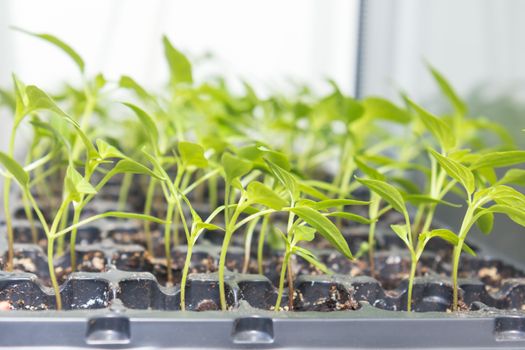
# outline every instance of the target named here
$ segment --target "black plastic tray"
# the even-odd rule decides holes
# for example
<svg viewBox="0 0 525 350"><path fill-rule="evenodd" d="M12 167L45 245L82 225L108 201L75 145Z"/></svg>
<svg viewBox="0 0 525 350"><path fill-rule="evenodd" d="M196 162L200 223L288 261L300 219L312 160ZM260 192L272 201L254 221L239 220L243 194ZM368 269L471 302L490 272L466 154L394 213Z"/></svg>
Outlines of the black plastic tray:
<svg viewBox="0 0 525 350"><path fill-rule="evenodd" d="M218 308L218 287L216 274L191 274L186 293L187 311L179 311L179 286L163 287L149 272L140 272L140 263L129 271L129 266L121 265L122 254L136 254L139 259L145 248L135 245L120 245L104 239L114 227L122 226L121 222L102 221L97 226L105 230L87 229L77 249L79 256L94 251L100 253L105 263L105 272L78 272L69 276L61 290L65 311L37 310L55 305L52 289L41 284L41 276L28 273L0 273L0 299L18 300L19 309L0 313L0 347L11 348L15 346L34 347L48 346L128 348L148 347L169 348L255 348L273 348L277 347L302 348L525 348L525 280L523 273L498 258L470 259L466 255L462 266L467 269L494 266L507 277L495 292L489 292L481 279L462 279L460 283L462 298L472 309L455 313L449 312L452 296L450 281L437 274L417 279L414 288L414 312L398 311L406 308L406 281L393 290L384 290L378 281L369 277L351 277L347 275L319 276L298 276L294 286L301 297L296 299L294 312L276 312L269 310L275 301L276 291L271 281L264 276L229 273L227 277L229 312L210 311ZM397 249L389 237L377 237L393 249L384 254L399 262L387 266L388 273L402 267L403 251ZM35 264L45 266L46 262L40 247L29 244L17 244L17 249L30 256ZM432 266L437 271L447 268L446 261L438 261L434 253L425 254L422 264ZM217 255L217 246L201 245L195 251L195 257L200 254ZM6 242L0 242L1 250L5 250ZM236 255L236 247L232 247L232 256ZM23 230L23 221L16 225ZM282 305L288 304L285 294Z"/></svg>

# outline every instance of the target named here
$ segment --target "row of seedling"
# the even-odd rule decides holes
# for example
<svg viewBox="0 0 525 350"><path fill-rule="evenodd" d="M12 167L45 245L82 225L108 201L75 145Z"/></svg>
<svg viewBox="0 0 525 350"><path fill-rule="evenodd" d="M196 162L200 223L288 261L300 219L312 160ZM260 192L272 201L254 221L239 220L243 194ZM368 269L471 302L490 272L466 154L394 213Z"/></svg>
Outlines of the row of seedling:
<svg viewBox="0 0 525 350"><path fill-rule="evenodd" d="M502 127L486 119L469 117L466 106L443 77L431 67L430 72L452 107L452 113L437 117L402 94L402 106L376 96L358 101L346 95L332 82L333 92L320 98L305 85L293 96L276 93L262 99L248 83L244 83L244 93L235 94L224 79L214 78L198 83L193 80L191 62L164 37L163 42L170 75L168 84L160 93L147 90L128 75L114 81L101 74L88 75L83 59L71 47L52 35L24 32L53 44L67 54L78 67L82 82L80 86L69 85L52 95L33 85L25 85L13 74L13 89L0 90L3 106L14 116L7 152L0 152L1 174L4 178L3 205L8 242L6 270L13 270L14 242L11 196L19 194L36 240L38 228L45 231L50 278L55 292L57 309L61 309L60 290L52 260L69 246L72 272L77 268L75 249L78 228L99 219L110 217L142 221L148 250L152 254L151 222L159 224L163 229L168 284L173 284L171 249L180 243L179 231L184 234L187 250L180 286L181 309L185 309L185 290L193 249L204 231L225 231L218 267L221 308L226 311L225 278L226 260L232 237L239 232L245 232L245 249L251 249L253 233L257 228L257 263L262 274L265 242L270 238L279 241L283 256L275 310L280 310L285 285L293 297L293 256L298 256L326 274L332 273L312 252L310 242L318 235L347 259L355 259L341 230L348 220L369 226L369 243L358 255L368 259L374 275L375 230L383 215L392 210L402 214L403 224L391 225L391 230L403 242L411 257L407 309L411 308L412 288L419 260L431 238L441 238L452 246L453 309L458 308L458 272L461 253L476 254L465 242L475 223L486 233L491 232L494 213L502 213L521 225L525 225L525 196L508 185L525 183L525 170L508 169L502 178L497 176L496 169L512 167L525 161L525 151L516 150L512 141ZM119 209L86 216L84 209L98 198L108 183L116 181L119 187ZM434 217L437 206L456 206L465 213L458 232L436 227ZM141 212L124 210L131 188L137 185L143 189L144 204ZM26 158L21 162L14 160L15 146L27 145ZM209 209L206 215L199 214L196 208L205 202ZM360 215L349 209L366 206L368 215ZM449 202L447 195L453 193L458 204ZM153 210L155 201L160 201L162 210ZM367 198L357 197L364 190Z"/></svg>

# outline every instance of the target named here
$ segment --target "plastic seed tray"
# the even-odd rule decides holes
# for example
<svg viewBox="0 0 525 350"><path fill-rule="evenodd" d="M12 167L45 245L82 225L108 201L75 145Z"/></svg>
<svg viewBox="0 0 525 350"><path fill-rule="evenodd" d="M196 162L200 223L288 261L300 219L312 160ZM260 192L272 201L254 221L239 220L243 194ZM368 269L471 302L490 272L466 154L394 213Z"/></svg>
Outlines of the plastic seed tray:
<svg viewBox="0 0 525 350"><path fill-rule="evenodd" d="M15 249L16 273L0 272L0 301L8 301L12 310L0 312L0 347L115 347L124 348L147 347L170 348L273 348L277 347L320 348L525 348L525 274L519 269L480 250L477 258L464 255L460 266L461 312L451 313L450 249L440 241L433 242L421 260L413 293L413 312L406 313L406 277L410 267L409 257L394 237L379 233L374 278L370 277L366 256L353 263L319 244L315 254L336 274L323 275L300 259L294 260L295 288L292 311L288 310L289 296L286 289L279 313L273 310L277 294L276 286L281 262L279 254L266 247L264 275L240 273L244 262L241 233L228 252L227 296L229 311L220 311L218 280L215 272L222 238L215 233L207 234L194 249L191 271L186 288L186 311L180 311L180 284L165 286L166 267L161 256L150 258L141 242L140 224L106 220L80 230L78 234L77 257L79 272L71 273L67 270L70 262L67 254L54 261L59 278L64 311L55 311L55 299L48 280L47 263L43 250L46 240L39 240L40 245L30 244L31 235L27 221L20 219L15 222L17 242ZM366 230L359 226L351 226L344 231L354 252L366 236ZM180 246L173 250L173 274L179 282L186 247ZM163 250L161 238L158 234L155 238L155 252ZM256 272L256 257L252 256L247 272ZM5 256L5 242L0 242L1 252Z"/></svg>

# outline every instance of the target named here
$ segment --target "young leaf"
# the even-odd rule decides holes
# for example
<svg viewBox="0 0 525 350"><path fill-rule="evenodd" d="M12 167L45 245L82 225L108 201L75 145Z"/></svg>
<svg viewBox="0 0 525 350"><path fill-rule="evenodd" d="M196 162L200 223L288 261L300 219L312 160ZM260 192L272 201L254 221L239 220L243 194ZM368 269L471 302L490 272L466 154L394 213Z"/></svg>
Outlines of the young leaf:
<svg viewBox="0 0 525 350"><path fill-rule="evenodd" d="M480 216L476 222L476 224L482 233L486 234L490 234L493 228L494 220L494 214L491 212L486 212L486 214Z"/></svg>
<svg viewBox="0 0 525 350"><path fill-rule="evenodd" d="M109 144L105 141L101 139L97 139L96 141L97 149L101 159L116 158L125 158L125 156L115 147Z"/></svg>
<svg viewBox="0 0 525 350"><path fill-rule="evenodd" d="M28 114L35 111L40 110L49 110L54 112L59 115L63 116L69 119L71 119L63 110L59 108L56 104L44 91L33 85L26 86L25 92L28 102L26 113ZM77 123L72 120L71 123L79 127Z"/></svg>
<svg viewBox="0 0 525 350"><path fill-rule="evenodd" d="M150 176L160 180L164 180L163 176L155 171L150 170L149 168L129 158L126 158L119 161L114 167L111 171L115 173L124 173L141 174Z"/></svg>
<svg viewBox="0 0 525 350"><path fill-rule="evenodd" d="M307 206L317 210L325 210L331 208L350 205L368 205L369 203L368 201L364 201L347 199L330 199L324 200L317 202L307 199L302 199L296 203L300 206Z"/></svg>
<svg viewBox="0 0 525 350"><path fill-rule="evenodd" d="M365 115L372 118L377 119L382 119L392 121L398 123L406 124L411 121L411 117L409 113L393 104L393 103L385 99L377 97L368 97L362 101L365 108Z"/></svg>
<svg viewBox="0 0 525 350"><path fill-rule="evenodd" d="M443 150L447 151L455 146L456 142L455 138L451 130L447 124L437 117L433 115L421 107L411 100L407 99L409 104L417 113L425 126L433 135L438 141Z"/></svg>
<svg viewBox="0 0 525 350"><path fill-rule="evenodd" d="M174 48L167 37L163 35L163 41L165 57L166 57L170 72L170 82L172 86L174 86L180 83L187 83L191 84L193 82L192 73L192 69L191 64L187 58L180 52Z"/></svg>
<svg viewBox="0 0 525 350"><path fill-rule="evenodd" d="M298 199L300 194L295 177L289 172L275 164L269 160L265 159L267 165L274 176L286 189L289 193L292 200L295 201Z"/></svg>
<svg viewBox="0 0 525 350"><path fill-rule="evenodd" d="M224 231L224 229L223 228L213 224L204 222L198 222L197 224L196 222L196 227L197 231L203 230L205 229L209 231Z"/></svg>
<svg viewBox="0 0 525 350"><path fill-rule="evenodd" d="M509 166L519 164L525 162L525 151L507 151L503 152L495 152L487 153L482 155L472 164L470 168L474 170L480 168L489 167L496 168Z"/></svg>
<svg viewBox="0 0 525 350"><path fill-rule="evenodd" d="M65 182L65 186L66 196L72 200L76 202L80 202L82 195L87 194L96 194L97 192L95 188L71 165L66 170Z"/></svg>
<svg viewBox="0 0 525 350"><path fill-rule="evenodd" d="M23 188L27 188L29 184L30 179L29 175L18 162L11 157L5 153L0 151L0 162L5 168L15 179Z"/></svg>
<svg viewBox="0 0 525 350"><path fill-rule="evenodd" d="M95 148L87 136L80 127L80 125L57 106L55 102L43 91L34 85L31 85L26 87L25 93L27 97L28 101L26 113L28 114L38 110L48 110L53 112L60 116L69 123L76 129L76 132L81 139L86 149L89 158L94 159L99 157L98 151Z"/></svg>
<svg viewBox="0 0 525 350"><path fill-rule="evenodd" d="M449 100L457 113L462 116L465 116L467 112L466 104L462 101L449 83L435 68L430 65L428 65L432 75L443 93Z"/></svg>
<svg viewBox="0 0 525 350"><path fill-rule="evenodd" d="M136 105L129 103L122 103L126 106L132 110L137 116L145 128L150 141L150 145L157 151L158 145L159 134L154 119L150 115Z"/></svg>
<svg viewBox="0 0 525 350"><path fill-rule="evenodd" d="M129 89L135 92L141 99L146 100L150 99L151 95L139 84L132 78L128 76L125 75L121 76L121 77L119 81L119 86L123 88Z"/></svg>
<svg viewBox="0 0 525 350"><path fill-rule="evenodd" d="M344 219L368 225L374 221L359 215L353 213L345 212L331 212L327 214L326 215L326 216L343 218Z"/></svg>
<svg viewBox="0 0 525 350"><path fill-rule="evenodd" d="M473 193L475 189L475 181L473 173L466 167L460 163L446 157L431 149L428 150L435 159L436 159L441 166L447 173L451 177L463 185L463 186L469 195Z"/></svg>
<svg viewBox="0 0 525 350"><path fill-rule="evenodd" d="M185 166L193 166L201 168L205 168L208 164L208 160L204 157L204 149L198 144L187 142L182 141L178 143L178 148L182 161Z"/></svg>
<svg viewBox="0 0 525 350"><path fill-rule="evenodd" d="M224 153L221 159L222 166L225 174L226 182L233 185L236 179L238 182L238 178L248 173L252 168L252 164L249 162L240 158L229 153Z"/></svg>
<svg viewBox="0 0 525 350"><path fill-rule="evenodd" d="M441 238L449 243L454 246L458 245L459 240L458 236L451 231L447 229L438 229L428 232L420 234L419 240L423 239L427 242L432 238L437 237ZM465 242L462 247L462 250L469 254L473 256L478 256L473 249L469 247Z"/></svg>
<svg viewBox="0 0 525 350"><path fill-rule="evenodd" d="M431 197L427 195L417 194L403 194L404 199L408 202L412 203L413 205L430 204L440 204L452 207L458 208L462 207L462 205L449 202L444 200Z"/></svg>
<svg viewBox="0 0 525 350"><path fill-rule="evenodd" d="M395 187L391 185L386 182L378 180L356 178L356 180L367 187L372 191L377 193L382 198L391 205L393 209L403 214L407 214L405 203L403 198L401 194Z"/></svg>
<svg viewBox="0 0 525 350"><path fill-rule="evenodd" d="M315 229L325 238L339 251L345 256L350 259L353 259L352 254L344 237L335 225L328 219L317 211L307 207L294 207L287 210L291 211Z"/></svg>
<svg viewBox="0 0 525 350"><path fill-rule="evenodd" d="M306 226L299 226L295 228L294 233L294 237L298 242L301 241L311 241L315 238L315 234L316 230L314 228Z"/></svg>
<svg viewBox="0 0 525 350"><path fill-rule="evenodd" d="M521 209L524 206L519 207L513 206L516 204L507 205L509 204L496 204L486 209L480 210L478 214L474 217L477 219L484 216L488 213L499 213L507 215L510 219L520 225L525 227L525 210Z"/></svg>
<svg viewBox="0 0 525 350"><path fill-rule="evenodd" d="M513 184L523 186L525 186L525 170L519 169L509 169L505 174L500 180L496 182L496 185Z"/></svg>
<svg viewBox="0 0 525 350"><path fill-rule="evenodd" d="M391 225L390 227L396 234L406 245L410 249L412 249L411 245L408 238L408 231L406 225Z"/></svg>
<svg viewBox="0 0 525 350"><path fill-rule="evenodd" d="M249 184L246 191L248 202L254 203L261 204L269 208L276 210L280 210L288 204L288 203L279 196L272 190L260 182L254 181Z"/></svg>
<svg viewBox="0 0 525 350"><path fill-rule="evenodd" d="M306 249L301 247L295 246L292 250L293 253L299 256L321 271L326 274L330 274L332 273L324 264L319 261L315 255Z"/></svg>
<svg viewBox="0 0 525 350"><path fill-rule="evenodd" d="M84 73L85 67L84 61L78 53L67 44L53 35L42 33L43 34L33 33L28 31L17 27L12 28L16 30L24 33L44 40L54 45L59 48L64 52L75 62L81 73Z"/></svg>
<svg viewBox="0 0 525 350"><path fill-rule="evenodd" d="M363 161L362 162L361 157L355 157L355 160L356 164L361 171L366 175L372 179L378 180L380 181L384 181L386 180L385 176L378 171L376 169L369 166Z"/></svg>

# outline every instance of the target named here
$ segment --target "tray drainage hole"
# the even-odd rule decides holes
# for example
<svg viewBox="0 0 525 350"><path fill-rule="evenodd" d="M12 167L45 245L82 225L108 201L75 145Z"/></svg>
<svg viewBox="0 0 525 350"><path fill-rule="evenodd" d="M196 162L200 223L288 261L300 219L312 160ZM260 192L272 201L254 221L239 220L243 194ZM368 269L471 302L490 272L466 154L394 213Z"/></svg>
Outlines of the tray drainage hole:
<svg viewBox="0 0 525 350"><path fill-rule="evenodd" d="M515 316L517 317L510 316L506 317L499 317L495 319L495 336L496 340L501 341L525 341L525 317Z"/></svg>
<svg viewBox="0 0 525 350"><path fill-rule="evenodd" d="M90 345L103 345L124 344L128 344L130 341L130 322L128 317L117 315L108 315L105 316L90 318L87 324L86 339L86 343Z"/></svg>
<svg viewBox="0 0 525 350"><path fill-rule="evenodd" d="M234 320L232 335L233 344L270 344L274 342L273 320L271 318L255 317L242 317Z"/></svg>

